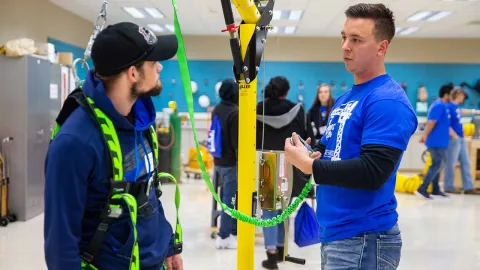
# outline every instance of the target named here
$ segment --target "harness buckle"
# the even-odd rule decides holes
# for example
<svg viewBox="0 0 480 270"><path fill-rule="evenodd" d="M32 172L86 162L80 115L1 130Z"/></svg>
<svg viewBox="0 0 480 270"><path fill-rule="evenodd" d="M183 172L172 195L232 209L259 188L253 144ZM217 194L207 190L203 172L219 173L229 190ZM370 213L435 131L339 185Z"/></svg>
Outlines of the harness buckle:
<svg viewBox="0 0 480 270"><path fill-rule="evenodd" d="M93 260L94 256L87 252L83 252L82 255L82 259L85 261L90 264ZM87 267L89 267L89 266L87 263ZM90 268L86 268L88 269Z"/></svg>
<svg viewBox="0 0 480 270"><path fill-rule="evenodd" d="M154 209L152 205L147 201L142 205L139 208L138 206L137 214L138 216L145 217L149 216L153 213Z"/></svg>
<svg viewBox="0 0 480 270"><path fill-rule="evenodd" d="M111 180L111 190L113 194L126 193L130 193L131 185L131 183L124 181L117 181Z"/></svg>
<svg viewBox="0 0 480 270"><path fill-rule="evenodd" d="M123 214L123 210L122 207L114 208L110 207L108 217L113 218L118 218Z"/></svg>
<svg viewBox="0 0 480 270"><path fill-rule="evenodd" d="M179 243L174 244L174 253L175 255L180 254L182 253L183 249L183 242L179 242Z"/></svg>

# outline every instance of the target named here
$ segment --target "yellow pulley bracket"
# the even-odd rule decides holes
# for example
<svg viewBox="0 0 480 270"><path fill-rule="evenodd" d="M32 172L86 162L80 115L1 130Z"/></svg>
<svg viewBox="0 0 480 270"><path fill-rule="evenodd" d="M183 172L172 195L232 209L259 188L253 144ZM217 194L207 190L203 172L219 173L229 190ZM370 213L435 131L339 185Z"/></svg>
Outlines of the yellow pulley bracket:
<svg viewBox="0 0 480 270"><path fill-rule="evenodd" d="M242 9L241 13L249 19L243 20L238 30L239 38L236 37L237 27L234 22L232 7L229 0L222 0L222 7L224 11L225 20L230 37L230 43L234 60L234 71L235 77L240 86L240 102L239 167L238 167L240 183L238 195L238 209L230 208L220 200L211 182L202 159L197 137L193 106L193 98L185 49L177 13L176 0L172 0L174 15L175 33L179 42L179 48L177 54L181 77L189 114L192 124L193 135L198 158L204 179L214 198L222 207L225 212L239 221L239 238L237 269L242 270L253 270L254 240L255 226L266 227L274 226L284 221L308 195L312 187L309 179L298 198L288 206L283 213L269 220L261 220L255 217L256 190L255 186L256 178L256 148L255 144L256 124L256 78L260 65L269 24L273 16L273 6L275 1L271 0L264 6L255 0L256 7L253 1L235 1L237 7ZM251 12L251 16L247 15L247 9Z"/></svg>
<svg viewBox="0 0 480 270"><path fill-rule="evenodd" d="M230 33L230 44L234 61L233 70L236 80L239 85L239 94L238 175L238 195L238 211L247 215L253 216L255 211L256 193L256 125L257 75L259 70L268 31L268 27L273 17L274 0L268 1L266 5L262 6L259 1L245 0L231 0L238 10L243 20L238 28L235 24L230 0L222 0L222 6L227 29L223 30ZM238 225L237 270L249 270L254 269L254 250L255 226L239 220ZM237 27L239 38L236 36Z"/></svg>

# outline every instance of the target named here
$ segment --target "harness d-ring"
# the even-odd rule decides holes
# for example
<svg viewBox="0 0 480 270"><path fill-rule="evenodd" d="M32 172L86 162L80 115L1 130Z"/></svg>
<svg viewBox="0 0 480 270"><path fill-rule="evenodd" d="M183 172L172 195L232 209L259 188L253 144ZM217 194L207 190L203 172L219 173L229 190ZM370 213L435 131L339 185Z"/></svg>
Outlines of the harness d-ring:
<svg viewBox="0 0 480 270"><path fill-rule="evenodd" d="M76 66L78 63L78 62L82 62L82 67L86 66L87 72L90 69L88 64L84 59L78 58L76 59L75 59L72 65L72 69L75 81L77 87L80 81L80 77L79 79Z"/></svg>

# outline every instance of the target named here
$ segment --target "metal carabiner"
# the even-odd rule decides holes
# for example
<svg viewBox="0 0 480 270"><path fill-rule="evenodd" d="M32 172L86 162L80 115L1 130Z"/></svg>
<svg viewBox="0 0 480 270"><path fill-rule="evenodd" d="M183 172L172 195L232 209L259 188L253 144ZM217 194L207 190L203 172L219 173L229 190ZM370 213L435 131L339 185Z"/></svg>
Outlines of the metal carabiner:
<svg viewBox="0 0 480 270"><path fill-rule="evenodd" d="M78 62L82 62L82 67L86 66L87 72L90 69L88 64L85 60L81 58L76 58L72 64L72 70L75 81L75 84L78 85L78 82L80 81L80 77L79 79L76 66L78 63Z"/></svg>
<svg viewBox="0 0 480 270"><path fill-rule="evenodd" d="M106 0L104 0L102 6L100 13L100 14L97 18L94 25L95 30L99 29L100 31L105 27L107 15L107 9L108 1ZM101 20L101 24L99 23Z"/></svg>
<svg viewBox="0 0 480 270"><path fill-rule="evenodd" d="M91 54L91 50L96 37L104 28L106 24L107 18L107 9L108 1L104 0L101 9L100 13L95 22L94 27L94 31L88 43L86 50L85 50L83 62L86 63ZM83 68L83 63L82 66Z"/></svg>

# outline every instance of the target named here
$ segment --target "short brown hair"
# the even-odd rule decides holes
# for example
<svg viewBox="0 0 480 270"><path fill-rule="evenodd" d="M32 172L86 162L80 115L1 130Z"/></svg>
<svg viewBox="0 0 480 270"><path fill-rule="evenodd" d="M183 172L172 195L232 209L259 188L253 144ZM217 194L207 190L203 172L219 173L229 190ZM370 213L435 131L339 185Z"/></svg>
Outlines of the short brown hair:
<svg viewBox="0 0 480 270"><path fill-rule="evenodd" d="M395 34L395 21L394 17L393 12L389 9L383 4L369 4L361 3L356 5L350 6L345 12L347 18L356 18L373 19L375 24L374 35L377 40L386 40L390 43L393 38Z"/></svg>
<svg viewBox="0 0 480 270"><path fill-rule="evenodd" d="M99 74L98 75L97 71L95 75L106 85L108 85L115 81L120 77L121 73L121 72L117 74L109 76L103 76ZM132 66L135 66L138 71L139 69L139 71L142 76L143 72L143 68L145 61L141 61L137 63Z"/></svg>

